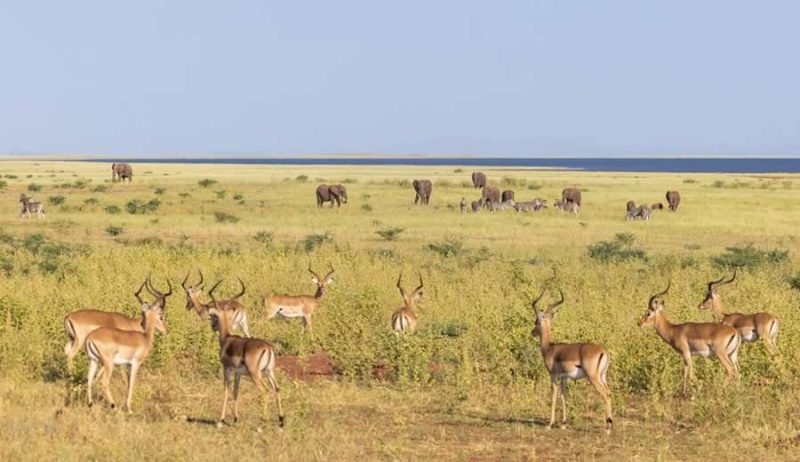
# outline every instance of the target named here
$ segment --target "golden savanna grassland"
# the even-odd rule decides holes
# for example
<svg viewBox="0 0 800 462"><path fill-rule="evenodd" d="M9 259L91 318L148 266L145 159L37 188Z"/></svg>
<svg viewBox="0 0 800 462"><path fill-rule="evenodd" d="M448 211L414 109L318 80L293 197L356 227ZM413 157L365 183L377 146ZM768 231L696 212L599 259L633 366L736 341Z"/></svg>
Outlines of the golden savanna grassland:
<svg viewBox="0 0 800 462"><path fill-rule="evenodd" d="M493 184L516 191L517 199L555 199L566 185L583 189L583 210L576 216L549 209L536 214L500 213L459 214L458 202L480 195L470 184L471 167L364 167L135 164L133 183L111 183L110 164L45 161L0 162L0 419L0 460L213 460L249 458L288 460L783 460L800 458L799 300L793 281L797 271L800 176L596 173L524 169L483 169ZM167 302L167 335L157 335L154 349L139 373L131 415L111 410L104 401L88 409L85 389L86 359L81 352L72 377L65 368L63 316L77 309L91 307L137 314L134 291L149 273L160 289L170 280L176 292ZM720 289L727 309L740 312L770 311L782 320L778 355L773 361L762 344L744 344L740 356L742 383L727 385L717 361L696 358L691 399L680 395L682 361L654 332L636 326L650 295L672 281L665 311L672 321L711 320L711 313L698 311L707 280L719 278L730 265L742 266L736 282ZM222 389L217 340L206 321L186 309L180 280L200 268L209 282L224 278L220 296L234 294L240 276L248 287L244 299L252 333L273 343L283 361L277 372L288 425L279 430L273 401L243 380L238 424L217 428ZM568 429L546 430L550 403L549 380L532 330L531 298L550 280L549 301L562 289L567 297L553 326L556 341L597 341L612 353L609 381L614 394L615 429L609 437L603 432L602 403L586 381L570 384ZM314 293L306 268L310 264L322 273L331 264L338 273L315 317L313 334L302 335L299 319L266 319L262 298L273 293ZM402 304L395 283L402 268L411 286L419 270L425 279L425 294L418 306L419 324L415 334L399 337L390 332L389 317ZM663 203L666 189L679 189L683 197L679 212L656 211L651 222L625 221L625 202ZM346 184L351 201L340 208L317 209L313 193L319 182ZM45 220L18 218L21 192L45 203ZM414 206L411 179L430 178L435 187L430 206ZM334 367L329 375L299 374L321 358ZM124 397L125 376L119 366L111 382L118 403Z"/></svg>

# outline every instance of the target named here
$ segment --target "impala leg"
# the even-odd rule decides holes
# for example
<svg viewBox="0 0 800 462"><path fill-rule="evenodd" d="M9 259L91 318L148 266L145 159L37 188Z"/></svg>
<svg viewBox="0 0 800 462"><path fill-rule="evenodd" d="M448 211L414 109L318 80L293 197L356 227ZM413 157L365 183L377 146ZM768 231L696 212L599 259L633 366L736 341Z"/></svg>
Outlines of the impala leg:
<svg viewBox="0 0 800 462"><path fill-rule="evenodd" d="M724 352L717 352L717 356L726 371L726 384L730 384L734 371L734 367L731 362L731 359L728 357L727 352L723 351Z"/></svg>
<svg viewBox="0 0 800 462"><path fill-rule="evenodd" d="M220 418L219 423L223 423L225 421L226 413L226 409L228 396L228 392L230 377L231 369L226 367L224 370L224 385L223 404Z"/></svg>
<svg viewBox="0 0 800 462"><path fill-rule="evenodd" d="M612 401L610 389L605 381L604 377L593 378L589 377L589 381L596 389L605 403L606 413L606 432L610 434L613 425L612 412Z"/></svg>
<svg viewBox="0 0 800 462"><path fill-rule="evenodd" d="M131 407L131 403L133 391L137 373L140 366L139 362L133 362L130 366L128 380L128 392L126 400L126 405L128 413L132 413Z"/></svg>
<svg viewBox="0 0 800 462"><path fill-rule="evenodd" d="M565 430L567 422L566 403L566 397L567 393L568 379L565 377L561 379L560 395L562 407L562 421L561 428Z"/></svg>
<svg viewBox="0 0 800 462"><path fill-rule="evenodd" d="M682 392L684 396L687 396L687 388L688 382L692 375L692 362L690 354L686 353L688 354L684 354L684 371L682 387Z"/></svg>
<svg viewBox="0 0 800 462"><path fill-rule="evenodd" d="M110 382L113 372L113 362L107 366L103 365L102 378L102 384L104 393L111 406L112 409L116 409L116 404L111 393L110 386Z"/></svg>
<svg viewBox="0 0 800 462"><path fill-rule="evenodd" d="M558 397L559 390L559 386L556 379L553 379L551 382L552 393L551 402L551 418L547 428L550 429L555 421L556 405Z"/></svg>
<svg viewBox="0 0 800 462"><path fill-rule="evenodd" d="M279 418L279 426L283 428L285 421L280 398L280 389L275 378L274 373L274 369L271 367L267 367L267 376L270 383L277 406L278 410ZM259 380L262 386L265 393L268 392L265 385L263 384L263 380Z"/></svg>
<svg viewBox="0 0 800 462"><path fill-rule="evenodd" d="M237 371L234 377L233 397L234 413L234 422L238 422L239 418L238 407L238 397L241 374Z"/></svg>
<svg viewBox="0 0 800 462"><path fill-rule="evenodd" d="M87 380L88 394L87 392L88 398L88 405L90 408L93 404L93 396L92 392L93 384L98 367L98 363L95 361L90 359Z"/></svg>

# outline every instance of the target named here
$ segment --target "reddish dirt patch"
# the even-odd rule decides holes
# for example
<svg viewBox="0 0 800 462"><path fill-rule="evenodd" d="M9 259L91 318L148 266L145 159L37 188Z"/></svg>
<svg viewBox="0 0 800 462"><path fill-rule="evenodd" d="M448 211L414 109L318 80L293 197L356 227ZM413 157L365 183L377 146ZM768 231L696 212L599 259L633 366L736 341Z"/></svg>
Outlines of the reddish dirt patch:
<svg viewBox="0 0 800 462"><path fill-rule="evenodd" d="M276 366L294 379L308 382L312 382L321 378L330 378L335 375L334 364L332 360L323 352L319 352L305 358L300 358L296 356L278 356L276 359Z"/></svg>

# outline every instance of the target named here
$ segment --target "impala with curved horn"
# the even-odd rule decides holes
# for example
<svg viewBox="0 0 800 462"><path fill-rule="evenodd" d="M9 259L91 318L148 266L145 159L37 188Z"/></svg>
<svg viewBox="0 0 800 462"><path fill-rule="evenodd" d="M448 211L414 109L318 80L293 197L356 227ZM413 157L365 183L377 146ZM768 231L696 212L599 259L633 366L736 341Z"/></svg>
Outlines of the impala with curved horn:
<svg viewBox="0 0 800 462"><path fill-rule="evenodd" d="M186 309L191 311L193 308L202 319L208 318L208 311L212 306L211 302L204 303L199 299L202 293L204 278L202 272L198 270L200 278L199 282L193 285L187 286L190 274L188 272L181 284L187 297ZM234 328L240 328L247 338L252 337L249 331L245 307L237 300L245 294L245 286L242 280L238 278L241 288L240 292L230 299L218 301L219 309L234 312L233 318L236 322L231 326Z"/></svg>
<svg viewBox="0 0 800 462"><path fill-rule="evenodd" d="M231 328L235 321L236 311L221 309L213 294L215 289L222 281L218 281L209 292L212 301L212 305L209 310L212 328L219 333L220 351L220 359L224 372L224 393L222 410L219 425L224 423L226 416L228 393L231 373L234 373L233 399L234 411L234 421L238 421L239 417L238 408L238 394L241 375L246 372L253 381L265 394L269 393L262 377L262 373L266 372L277 404L280 426L284 426L284 417L281 405L279 389L274 373L276 355L273 346L262 339L252 338L246 339L232 334Z"/></svg>
<svg viewBox="0 0 800 462"><path fill-rule="evenodd" d="M64 320L64 325L68 338L65 348L68 370L73 370L73 358L84 344L86 337L93 331L101 327L107 327L127 331L144 332L144 316L134 317L129 317L123 314L115 312L109 312L93 309L86 309L73 312L67 315ZM153 287L149 275L134 295L142 308L146 307L151 310L155 310L163 314L166 304L166 298L172 294L172 287L168 279L168 292L164 293ZM155 298L152 303L146 303L141 297L141 293L144 288Z"/></svg>
<svg viewBox="0 0 800 462"><path fill-rule="evenodd" d="M567 420L565 398L566 398L568 381L586 378L596 389L605 403L606 411L606 432L610 433L613 425L612 414L611 391L607 383L607 373L610 362L610 355L602 346L591 343L551 343L552 323L556 315L555 308L564 303L564 296L563 291L559 290L560 300L551 304L543 311L538 310L537 305L544 295L546 287L532 303L532 307L536 317L535 325L531 336L540 338L540 347L545 366L550 374L552 390L551 418L547 428L551 428L555 421L557 399L560 394L562 406L562 421L561 428L565 428Z"/></svg>
<svg viewBox="0 0 800 462"><path fill-rule="evenodd" d="M315 272L309 266L308 270L312 275L312 280L317 286L316 292L313 296L307 295L271 295L264 298L264 306L267 311L267 316L269 320L278 315L289 318L303 317L303 333L306 329L311 330L311 319L314 312L319 306L328 285L334 282L335 269L331 266L330 271L323 279Z"/></svg>
<svg viewBox="0 0 800 462"><path fill-rule="evenodd" d="M110 390L110 382L113 371L115 365L129 365L128 386L126 405L127 411L131 413L131 405L132 395L137 373L139 368L149 355L152 349L155 329L164 334L167 328L164 322L164 310L154 309L146 303L142 307L142 325L143 331L124 330L112 327L101 327L89 333L85 341L85 347L89 361L89 366L87 378L88 386L88 403L91 407L93 403L92 387L99 365L103 390L108 401L113 409L116 405Z"/></svg>
<svg viewBox="0 0 800 462"><path fill-rule="evenodd" d="M692 355L707 357L715 354L727 372L727 382L729 383L734 373L738 376L739 372L738 354L741 343L741 337L735 328L723 324L713 323L692 323L672 324L663 314L664 302L660 298L667 293L671 286L671 280L665 290L650 297L647 310L639 320L639 327L654 327L658 335L678 353L682 356L684 363L684 370L682 390L685 396L688 383L692 375Z"/></svg>
<svg viewBox="0 0 800 462"><path fill-rule="evenodd" d="M419 286L413 290L409 297L402 286L402 269L397 282L397 286L403 299L404 305L398 309L392 314L391 323L393 330L397 333L414 332L417 322L417 316L414 310L415 305L421 298L423 294L422 290L424 286L422 276L418 272L419 280Z"/></svg>
<svg viewBox="0 0 800 462"><path fill-rule="evenodd" d="M722 301L718 292L719 287L734 282L738 271L734 269L733 276L727 281L724 276L717 280L708 282L705 299L697 306L700 310L710 309L716 318L724 324L735 328L745 342L754 342L760 339L764 339L767 348L771 354L776 353L779 330L779 320L770 313L762 312L750 314L732 313L725 314Z"/></svg>

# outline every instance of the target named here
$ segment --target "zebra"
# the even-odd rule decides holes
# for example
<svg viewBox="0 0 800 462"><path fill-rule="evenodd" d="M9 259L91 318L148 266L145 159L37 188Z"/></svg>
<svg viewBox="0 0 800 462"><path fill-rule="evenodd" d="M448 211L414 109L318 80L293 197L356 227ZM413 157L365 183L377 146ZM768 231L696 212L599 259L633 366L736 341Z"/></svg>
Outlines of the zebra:
<svg viewBox="0 0 800 462"><path fill-rule="evenodd" d="M467 205L466 198L464 197L462 197L460 204L460 209L462 214L463 214L467 213Z"/></svg>
<svg viewBox="0 0 800 462"><path fill-rule="evenodd" d="M628 221L632 220L641 219L646 221L650 220L651 214L650 208L645 205L640 205L639 207L635 207L629 210L626 217Z"/></svg>
<svg viewBox="0 0 800 462"><path fill-rule="evenodd" d="M40 202L36 201L32 201L30 197L29 197L24 194L20 194L20 203L22 204L22 208L20 212L20 218L26 215L28 218L32 218L32 213L36 213L39 218L43 218L45 214L44 205Z"/></svg>

